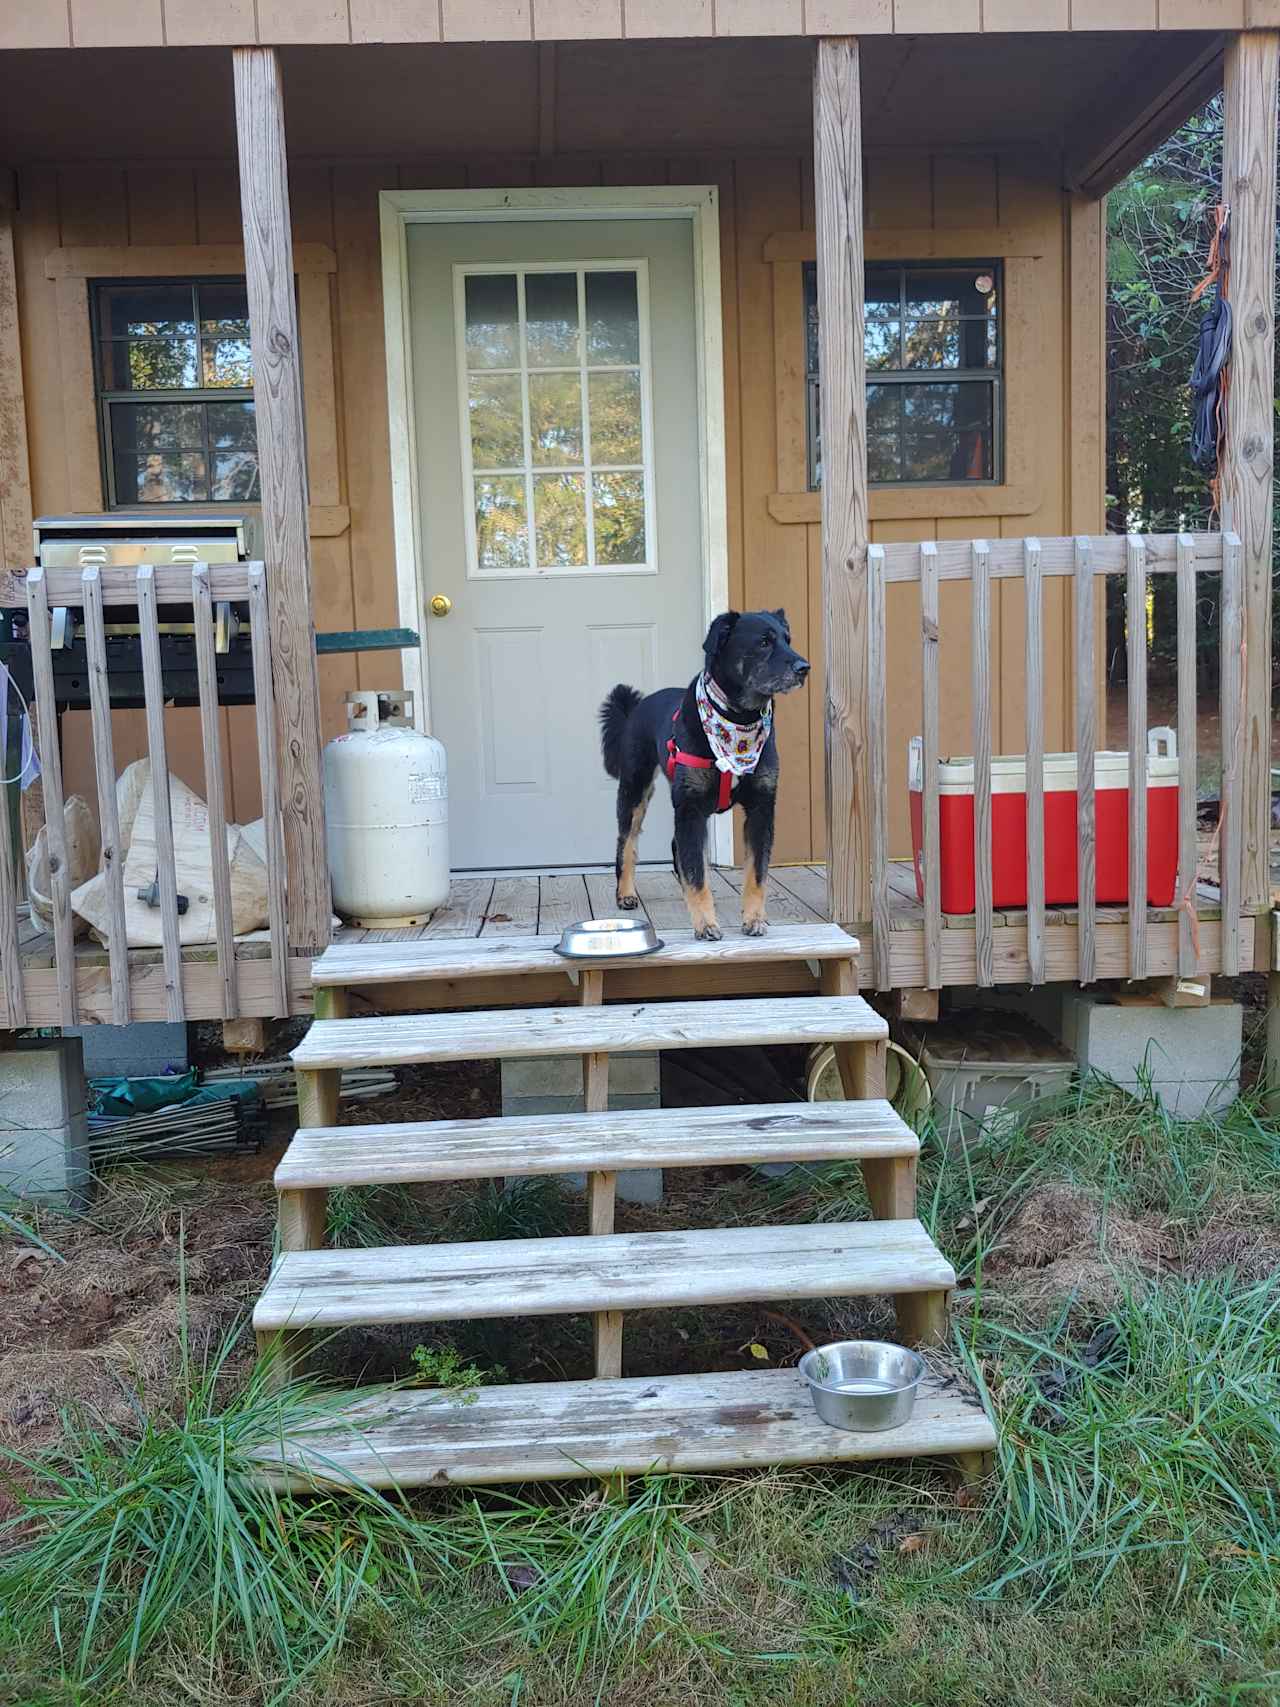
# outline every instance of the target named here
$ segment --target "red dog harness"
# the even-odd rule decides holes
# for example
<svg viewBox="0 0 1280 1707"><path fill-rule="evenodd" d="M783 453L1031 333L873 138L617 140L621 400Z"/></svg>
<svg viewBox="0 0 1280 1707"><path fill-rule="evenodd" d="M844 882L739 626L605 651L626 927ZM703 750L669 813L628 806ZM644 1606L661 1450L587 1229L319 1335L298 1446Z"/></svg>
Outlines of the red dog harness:
<svg viewBox="0 0 1280 1707"><path fill-rule="evenodd" d="M666 774L669 781L673 781L678 765L701 769L714 769L714 760L681 751L673 737L667 741L667 753ZM730 809L734 775L728 770L720 770L718 798L715 811L718 815ZM677 706L672 719L673 724L677 721L682 707Z"/></svg>

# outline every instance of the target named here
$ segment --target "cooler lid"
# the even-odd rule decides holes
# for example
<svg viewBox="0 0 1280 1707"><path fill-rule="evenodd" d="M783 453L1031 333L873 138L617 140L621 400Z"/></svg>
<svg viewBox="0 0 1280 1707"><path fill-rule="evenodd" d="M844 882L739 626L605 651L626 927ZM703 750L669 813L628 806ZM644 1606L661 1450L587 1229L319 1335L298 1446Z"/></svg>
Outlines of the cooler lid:
<svg viewBox="0 0 1280 1707"><path fill-rule="evenodd" d="M1172 729L1161 728L1150 731L1147 764L1148 787L1176 787L1178 779L1177 741ZM968 794L974 791L974 761L973 756L947 757L938 760L939 785L941 794ZM1122 789L1128 786L1129 755L1127 751L1098 750L1094 756L1095 789ZM992 793L1025 793L1026 783L1026 763L1024 754L992 756ZM1077 784L1077 755L1073 752L1044 754L1044 785L1046 792L1075 791ZM919 791L922 786L922 742L917 736L909 744L909 789Z"/></svg>

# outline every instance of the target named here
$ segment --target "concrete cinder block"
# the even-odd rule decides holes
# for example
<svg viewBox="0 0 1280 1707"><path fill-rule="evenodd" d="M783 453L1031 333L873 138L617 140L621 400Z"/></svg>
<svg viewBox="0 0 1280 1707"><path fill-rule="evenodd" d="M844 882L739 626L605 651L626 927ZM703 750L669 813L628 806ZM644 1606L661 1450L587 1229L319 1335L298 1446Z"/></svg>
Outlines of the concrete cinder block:
<svg viewBox="0 0 1280 1707"><path fill-rule="evenodd" d="M1239 1093L1243 1009L1238 1003L1213 1001L1208 1006L1172 1009L1160 1004L1117 1002L1091 992L1068 989L1063 1002L1062 1039L1084 1068L1102 1075L1135 1094L1151 1090L1174 1118L1191 1119L1226 1109Z"/></svg>
<svg viewBox="0 0 1280 1707"><path fill-rule="evenodd" d="M58 1039L22 1039L0 1052L0 1194L58 1202L73 1207L83 1207L88 1201L91 1177L82 1050L79 1038L65 1037Z"/></svg>
<svg viewBox="0 0 1280 1707"><path fill-rule="evenodd" d="M138 1022L126 1026L96 1025L66 1029L63 1036L79 1038L83 1044L84 1072L90 1078L159 1076L171 1068L184 1071L189 1064L188 1037L186 1023Z"/></svg>
<svg viewBox="0 0 1280 1707"><path fill-rule="evenodd" d="M584 1105L582 1056L571 1056L501 1061L502 1112L504 1116L568 1114L582 1112ZM658 1052L610 1057L609 1110L649 1109L661 1106ZM662 1169L641 1169L620 1171L617 1180L617 1195L622 1200L649 1204L661 1201L663 1189ZM564 1176L567 1189L585 1190L586 1175Z"/></svg>

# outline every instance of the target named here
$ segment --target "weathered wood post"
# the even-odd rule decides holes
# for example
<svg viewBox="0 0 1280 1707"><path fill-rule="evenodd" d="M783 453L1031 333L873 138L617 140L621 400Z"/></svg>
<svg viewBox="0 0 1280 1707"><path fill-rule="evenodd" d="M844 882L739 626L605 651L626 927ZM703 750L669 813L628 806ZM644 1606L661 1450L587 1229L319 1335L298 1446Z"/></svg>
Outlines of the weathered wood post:
<svg viewBox="0 0 1280 1707"><path fill-rule="evenodd" d="M869 512L867 491L862 158L859 43L855 37L831 37L818 40L814 79L814 125L822 483L821 504L825 646L825 791L828 862L828 907L833 921L863 923L871 918L872 833L870 791L871 743L884 741L884 706L868 704L868 572Z"/></svg>
<svg viewBox="0 0 1280 1707"><path fill-rule="evenodd" d="M327 944L330 936L331 898L326 852L321 771L321 730L312 605L306 456L282 93L277 54L270 48L238 48L233 51L240 188L250 326L280 768L280 803L286 860L288 938L291 951L311 955Z"/></svg>
<svg viewBox="0 0 1280 1707"><path fill-rule="evenodd" d="M1243 725L1239 758L1242 866L1239 899L1242 911L1257 913L1269 907L1272 561L1274 450L1274 323L1277 157L1277 80L1280 67L1280 31L1270 29L1239 32L1227 40L1224 70L1224 144L1222 198L1230 207L1230 295L1233 312L1233 336L1222 481L1222 526L1239 534L1243 545Z"/></svg>

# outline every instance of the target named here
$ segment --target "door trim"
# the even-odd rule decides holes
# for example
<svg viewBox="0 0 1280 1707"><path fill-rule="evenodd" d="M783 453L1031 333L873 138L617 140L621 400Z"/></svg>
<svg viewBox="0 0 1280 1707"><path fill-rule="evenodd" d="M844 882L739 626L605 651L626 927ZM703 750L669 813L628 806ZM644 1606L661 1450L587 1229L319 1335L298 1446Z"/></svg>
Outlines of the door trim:
<svg viewBox="0 0 1280 1707"><path fill-rule="evenodd" d="M727 498L718 189L712 185L529 190L384 190L379 197L395 562L400 623L420 634L419 647L401 652L404 687L414 692L415 722L426 733L431 727L422 544L420 536L407 239L409 225L442 222L544 221L635 218L688 220L692 225L702 531L702 585L705 624L729 603ZM712 820L710 853L716 864L733 863L733 838L730 814Z"/></svg>

